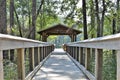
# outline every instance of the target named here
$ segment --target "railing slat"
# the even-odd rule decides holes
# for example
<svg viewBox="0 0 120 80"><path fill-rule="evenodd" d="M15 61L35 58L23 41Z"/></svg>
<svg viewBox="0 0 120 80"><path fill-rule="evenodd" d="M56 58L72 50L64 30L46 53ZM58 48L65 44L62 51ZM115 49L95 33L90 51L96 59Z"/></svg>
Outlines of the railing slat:
<svg viewBox="0 0 120 80"><path fill-rule="evenodd" d="M95 58L95 74L96 80L102 80L102 69L103 57L103 53L102 49L96 49Z"/></svg>
<svg viewBox="0 0 120 80"><path fill-rule="evenodd" d="M88 71L90 64L90 48L86 48L85 52L86 50L85 55L85 67Z"/></svg>
<svg viewBox="0 0 120 80"><path fill-rule="evenodd" d="M4 51L0 50L0 80L4 80L4 76L3 67L3 52Z"/></svg>
<svg viewBox="0 0 120 80"><path fill-rule="evenodd" d="M17 54L18 58L17 56L18 68L18 80L25 80L25 70L24 57L24 49L22 47L21 49L17 49Z"/></svg>
<svg viewBox="0 0 120 80"><path fill-rule="evenodd" d="M120 80L120 50L118 50L117 53L117 80Z"/></svg>
<svg viewBox="0 0 120 80"><path fill-rule="evenodd" d="M38 46L38 64L40 61L40 48Z"/></svg>

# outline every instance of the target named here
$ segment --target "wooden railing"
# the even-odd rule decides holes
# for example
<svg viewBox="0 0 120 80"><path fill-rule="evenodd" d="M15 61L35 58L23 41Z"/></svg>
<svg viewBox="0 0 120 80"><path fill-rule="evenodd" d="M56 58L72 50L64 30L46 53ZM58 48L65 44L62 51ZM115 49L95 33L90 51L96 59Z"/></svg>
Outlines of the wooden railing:
<svg viewBox="0 0 120 80"><path fill-rule="evenodd" d="M116 73L117 71L116 76L117 80L120 80L120 34L117 34L113 35L102 37L90 39L77 42L69 43L64 45L64 51L65 49L67 53L68 51L69 55L70 55L75 59L81 64L84 66L81 67L80 65L80 67L90 79L91 80L102 80L102 68L103 62L102 64L103 58L103 54L102 50L105 49L112 50L116 50L116 54L117 60L116 58L117 62L116 60L117 64L117 69ZM94 49L95 51L95 74L94 76L90 74L88 70L90 63L90 53L92 53L92 50L90 49ZM85 58L83 61L83 55L85 53Z"/></svg>
<svg viewBox="0 0 120 80"><path fill-rule="evenodd" d="M40 41L32 40L24 38L12 36L8 35L0 34L0 80L4 80L4 74L3 59L3 50L8 50L13 49L17 51L17 61L18 79L16 80L27 80L31 79L35 72L39 69L42 64L42 63L49 54L50 56L50 54L54 49L54 45L49 43L41 42ZM30 53L29 51L30 58L29 56L30 60L29 58L30 62L30 68L31 70L30 75L29 73L26 77L25 74L25 59L23 58L25 58L24 54L25 56L24 52L26 51L23 51L27 48L29 48Z"/></svg>

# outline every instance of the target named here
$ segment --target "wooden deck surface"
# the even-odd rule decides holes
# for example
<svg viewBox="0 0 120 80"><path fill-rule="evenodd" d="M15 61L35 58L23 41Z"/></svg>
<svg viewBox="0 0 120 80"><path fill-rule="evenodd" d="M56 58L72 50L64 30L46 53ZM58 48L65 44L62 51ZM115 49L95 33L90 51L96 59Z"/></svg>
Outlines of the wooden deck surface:
<svg viewBox="0 0 120 80"><path fill-rule="evenodd" d="M52 54L47 60L37 73L35 75L32 80L88 80L82 72L70 59L65 53L62 49L55 49L55 50Z"/></svg>

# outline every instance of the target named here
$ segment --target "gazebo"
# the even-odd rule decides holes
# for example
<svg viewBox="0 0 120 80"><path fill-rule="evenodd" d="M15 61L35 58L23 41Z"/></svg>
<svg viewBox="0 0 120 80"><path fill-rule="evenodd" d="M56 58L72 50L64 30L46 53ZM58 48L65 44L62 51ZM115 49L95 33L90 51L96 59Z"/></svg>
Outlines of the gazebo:
<svg viewBox="0 0 120 80"><path fill-rule="evenodd" d="M43 43L44 42L47 42L47 38L51 35L69 35L71 39L71 43L72 42L76 41L76 37L79 33L83 32L78 30L65 26L67 25L60 24L56 24L58 25L55 25L46 29L39 31L38 30L38 34L40 34L42 38Z"/></svg>

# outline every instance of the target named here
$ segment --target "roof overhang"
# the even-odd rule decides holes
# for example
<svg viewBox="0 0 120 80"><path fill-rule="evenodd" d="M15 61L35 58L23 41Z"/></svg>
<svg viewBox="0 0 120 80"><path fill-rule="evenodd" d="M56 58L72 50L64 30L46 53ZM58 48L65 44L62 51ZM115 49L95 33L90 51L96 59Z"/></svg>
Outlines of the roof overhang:
<svg viewBox="0 0 120 80"><path fill-rule="evenodd" d="M44 35L68 35L75 34L76 35L82 32L82 31L77 30L66 26L67 25L58 24L56 25L55 25L46 29L39 31L38 32L39 34Z"/></svg>

